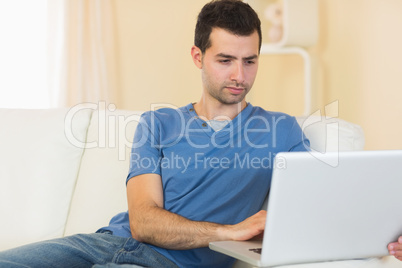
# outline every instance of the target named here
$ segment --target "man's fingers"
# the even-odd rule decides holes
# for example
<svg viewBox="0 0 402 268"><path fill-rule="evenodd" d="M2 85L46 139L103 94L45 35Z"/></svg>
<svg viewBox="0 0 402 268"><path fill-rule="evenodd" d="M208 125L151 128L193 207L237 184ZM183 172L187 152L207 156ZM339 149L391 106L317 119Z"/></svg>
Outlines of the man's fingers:
<svg viewBox="0 0 402 268"><path fill-rule="evenodd" d="M402 261L402 244L397 242L393 242L395 243L390 243L388 246L389 253L397 258L397 259Z"/></svg>
<svg viewBox="0 0 402 268"><path fill-rule="evenodd" d="M233 231L231 236L230 236L232 240L242 241L247 240L260 235L264 231L266 215L266 211L262 210L243 221L231 227Z"/></svg>
<svg viewBox="0 0 402 268"><path fill-rule="evenodd" d="M402 237L401 235L398 239L398 242L394 242L389 244L388 247L389 253L399 260L402 261Z"/></svg>
<svg viewBox="0 0 402 268"><path fill-rule="evenodd" d="M402 251L402 244L397 242L393 242L395 243L390 243L388 246L388 250L391 251Z"/></svg>

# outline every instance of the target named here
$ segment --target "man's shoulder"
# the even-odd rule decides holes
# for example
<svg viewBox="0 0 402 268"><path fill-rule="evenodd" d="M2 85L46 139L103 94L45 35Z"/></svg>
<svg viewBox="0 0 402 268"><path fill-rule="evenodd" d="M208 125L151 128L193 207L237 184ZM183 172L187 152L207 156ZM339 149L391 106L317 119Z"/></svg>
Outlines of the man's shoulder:
<svg viewBox="0 0 402 268"><path fill-rule="evenodd" d="M258 106L254 106L251 108L253 108L252 112L250 116L260 116L271 119L280 120L284 120L294 121L295 119L295 117L283 112L266 110L263 108Z"/></svg>
<svg viewBox="0 0 402 268"><path fill-rule="evenodd" d="M144 112L142 115L143 120L147 121L156 120L160 122L169 124L170 123L177 120L184 120L186 116L186 114L188 114L189 105L185 105L187 106L179 107L164 107L157 109Z"/></svg>

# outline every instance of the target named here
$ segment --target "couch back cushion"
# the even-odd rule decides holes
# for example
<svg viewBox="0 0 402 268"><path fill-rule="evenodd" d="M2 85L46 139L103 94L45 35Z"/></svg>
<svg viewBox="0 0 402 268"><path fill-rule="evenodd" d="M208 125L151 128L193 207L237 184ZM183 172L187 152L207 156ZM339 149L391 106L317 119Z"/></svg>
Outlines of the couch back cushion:
<svg viewBox="0 0 402 268"><path fill-rule="evenodd" d="M126 187L125 181L128 174L129 160L134 133L141 115L143 112L139 111L109 110L95 110L93 114L88 132L87 141L87 147L84 152L77 182L65 231L65 235L80 233L94 232L101 227L107 226L111 218L118 213L127 210Z"/></svg>
<svg viewBox="0 0 402 268"><path fill-rule="evenodd" d="M365 142L364 133L360 126L338 118L333 118L322 116L309 116L307 117L297 117L297 120L303 131L310 141L311 149L314 151L322 153L334 151L350 151L363 150Z"/></svg>
<svg viewBox="0 0 402 268"><path fill-rule="evenodd" d="M44 110L0 109L0 210L1 214L0 229L0 250L40 240L58 237L63 235L72 195L78 172L83 150L75 145L74 141L81 142L85 141L91 114L90 110L79 111L72 117L68 117L67 109Z"/></svg>

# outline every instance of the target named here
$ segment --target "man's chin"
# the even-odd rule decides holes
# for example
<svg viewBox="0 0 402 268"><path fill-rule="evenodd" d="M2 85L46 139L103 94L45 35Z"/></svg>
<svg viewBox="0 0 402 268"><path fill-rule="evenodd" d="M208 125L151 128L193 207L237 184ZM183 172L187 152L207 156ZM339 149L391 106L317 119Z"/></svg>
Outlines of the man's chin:
<svg viewBox="0 0 402 268"><path fill-rule="evenodd" d="M245 101L245 96L242 97L222 100L220 102L227 105L233 105L243 103L241 102Z"/></svg>
<svg viewBox="0 0 402 268"><path fill-rule="evenodd" d="M220 95L215 95L215 96L211 94L212 98L213 97L221 103L227 105L233 105L241 103L244 101L247 94L247 92L245 91L241 92L241 94L234 94L224 90L222 90Z"/></svg>

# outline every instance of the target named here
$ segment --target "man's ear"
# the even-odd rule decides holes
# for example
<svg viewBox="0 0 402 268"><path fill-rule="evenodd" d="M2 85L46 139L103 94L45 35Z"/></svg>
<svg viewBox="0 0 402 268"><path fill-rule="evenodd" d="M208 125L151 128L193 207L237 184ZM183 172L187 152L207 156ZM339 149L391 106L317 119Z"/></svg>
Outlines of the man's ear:
<svg viewBox="0 0 402 268"><path fill-rule="evenodd" d="M193 61L198 68L201 69L202 69L202 53L200 49L196 46L194 44L191 49L191 54Z"/></svg>

